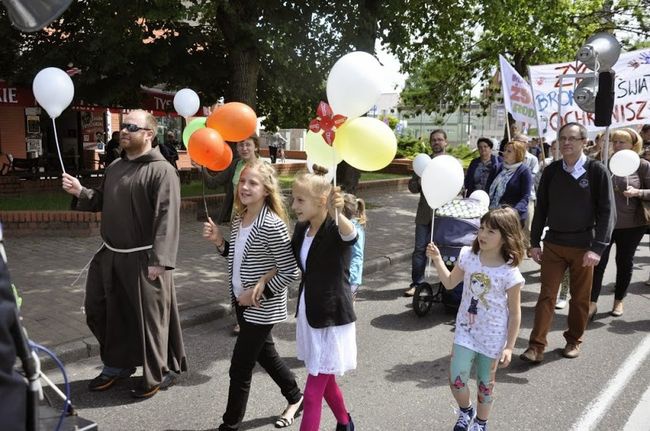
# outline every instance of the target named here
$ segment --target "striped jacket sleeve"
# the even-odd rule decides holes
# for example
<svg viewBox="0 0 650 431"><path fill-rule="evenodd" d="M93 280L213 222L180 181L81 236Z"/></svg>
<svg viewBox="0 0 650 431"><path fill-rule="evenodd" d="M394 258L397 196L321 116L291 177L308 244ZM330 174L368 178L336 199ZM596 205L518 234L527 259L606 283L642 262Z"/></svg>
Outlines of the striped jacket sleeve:
<svg viewBox="0 0 650 431"><path fill-rule="evenodd" d="M267 283L264 290L264 297L269 298L281 294L286 290L290 283L299 277L299 270L292 251L291 242L286 225L282 220L274 217L272 228L266 231L268 252L273 256L273 259L276 263L277 273Z"/></svg>

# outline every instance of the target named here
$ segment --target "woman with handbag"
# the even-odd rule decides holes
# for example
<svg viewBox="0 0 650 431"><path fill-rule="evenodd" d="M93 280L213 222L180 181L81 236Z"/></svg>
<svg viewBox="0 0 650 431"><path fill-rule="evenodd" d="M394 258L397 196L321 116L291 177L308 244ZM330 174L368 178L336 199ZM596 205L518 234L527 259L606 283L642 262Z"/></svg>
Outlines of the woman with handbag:
<svg viewBox="0 0 650 431"><path fill-rule="evenodd" d="M604 251L598 264L594 271L589 314L590 320L596 314L597 304L602 285L602 281L612 244L616 244L616 266L617 266L614 304L610 314L615 317L623 315L623 300L632 277L633 257L636 249L645 233L650 220L650 163L642 158L638 170L628 177L613 176L613 182L617 218L611 242ZM638 133L632 129L624 128L611 131L610 139L614 153L623 150L632 150L640 154L642 150L642 140Z"/></svg>

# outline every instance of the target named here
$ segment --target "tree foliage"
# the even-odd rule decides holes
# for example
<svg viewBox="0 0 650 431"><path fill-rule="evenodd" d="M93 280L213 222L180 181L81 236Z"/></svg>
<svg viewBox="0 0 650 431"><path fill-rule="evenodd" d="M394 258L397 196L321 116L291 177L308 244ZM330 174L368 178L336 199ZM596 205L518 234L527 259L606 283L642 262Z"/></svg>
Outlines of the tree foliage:
<svg viewBox="0 0 650 431"><path fill-rule="evenodd" d="M83 73L74 77L77 98L92 103L107 105L137 106L143 96L139 86L165 85L169 91L189 86L201 95L202 103L209 106L223 96L228 101L242 101L256 108L258 115L267 117L267 126L305 127L314 116L317 103L325 98L325 79L330 68L340 56L351 50L350 43L344 41L348 34L354 34L343 14L329 2L318 0L291 2L279 0L152 0L145 1L117 0L101 1L82 0L73 3L60 19L51 24L46 30L34 33L21 33L11 27L4 9L0 9L0 36L4 42L0 48L4 61L0 66L0 77L28 86L36 72L45 66L78 67ZM336 23L345 23L346 30L335 27Z"/></svg>
<svg viewBox="0 0 650 431"><path fill-rule="evenodd" d="M588 36L599 30L625 30L625 35L644 34L648 27L647 0L623 0L615 3L611 0L554 0L542 2L532 2L524 0L444 0L436 3L415 1L409 2L408 12L401 18L409 31L412 43L403 45L403 36L387 34L386 40L391 50L397 54L410 75L402 95L404 105L417 112L449 112L466 103L473 87L478 84L487 87L491 84L498 62L498 54L503 54L520 73L527 75L527 66L571 59ZM484 91L489 97L480 100L485 108L497 92Z"/></svg>

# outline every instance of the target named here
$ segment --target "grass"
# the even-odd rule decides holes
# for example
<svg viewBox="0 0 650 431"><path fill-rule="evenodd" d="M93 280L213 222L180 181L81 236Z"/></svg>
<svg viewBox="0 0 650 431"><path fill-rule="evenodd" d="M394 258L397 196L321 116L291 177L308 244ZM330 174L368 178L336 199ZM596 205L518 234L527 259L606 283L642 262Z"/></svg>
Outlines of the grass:
<svg viewBox="0 0 650 431"><path fill-rule="evenodd" d="M40 210L61 211L70 209L71 196L62 191L52 191L48 192L39 192L18 196L9 196L0 198L0 211L23 211ZM190 184L181 184L181 196L186 197L201 196L202 192L202 186L200 181L194 181ZM378 173L372 172L361 174L361 181L377 180L382 179L392 179L404 177L404 175ZM281 176L279 179L282 188L290 188L294 180L294 176ZM214 194L223 193L223 186L215 189L206 189L206 194Z"/></svg>

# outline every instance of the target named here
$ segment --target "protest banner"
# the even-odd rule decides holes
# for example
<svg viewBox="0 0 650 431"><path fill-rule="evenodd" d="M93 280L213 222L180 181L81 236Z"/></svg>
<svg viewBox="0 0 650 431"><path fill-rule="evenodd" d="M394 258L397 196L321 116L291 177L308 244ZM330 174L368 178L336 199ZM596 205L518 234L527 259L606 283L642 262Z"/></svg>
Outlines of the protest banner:
<svg viewBox="0 0 650 431"><path fill-rule="evenodd" d="M542 134L549 142L556 137L558 122L558 99L561 103L561 116L562 124L569 122L577 122L584 125L590 132L599 131L604 129L594 125L594 118L595 114L582 111L573 99L573 91L579 81L572 78L563 79L561 89L559 75L566 75L591 72L583 63L566 62L554 64L533 66L529 66L529 75L534 95L535 106ZM650 48L621 54L618 61L612 69L616 72L615 97L611 128L623 127L639 124L650 123Z"/></svg>
<svg viewBox="0 0 650 431"><path fill-rule="evenodd" d="M536 119L534 102L532 92L530 86L502 55L499 55L502 87L505 109L509 112L515 120L529 125L534 124L536 128Z"/></svg>

